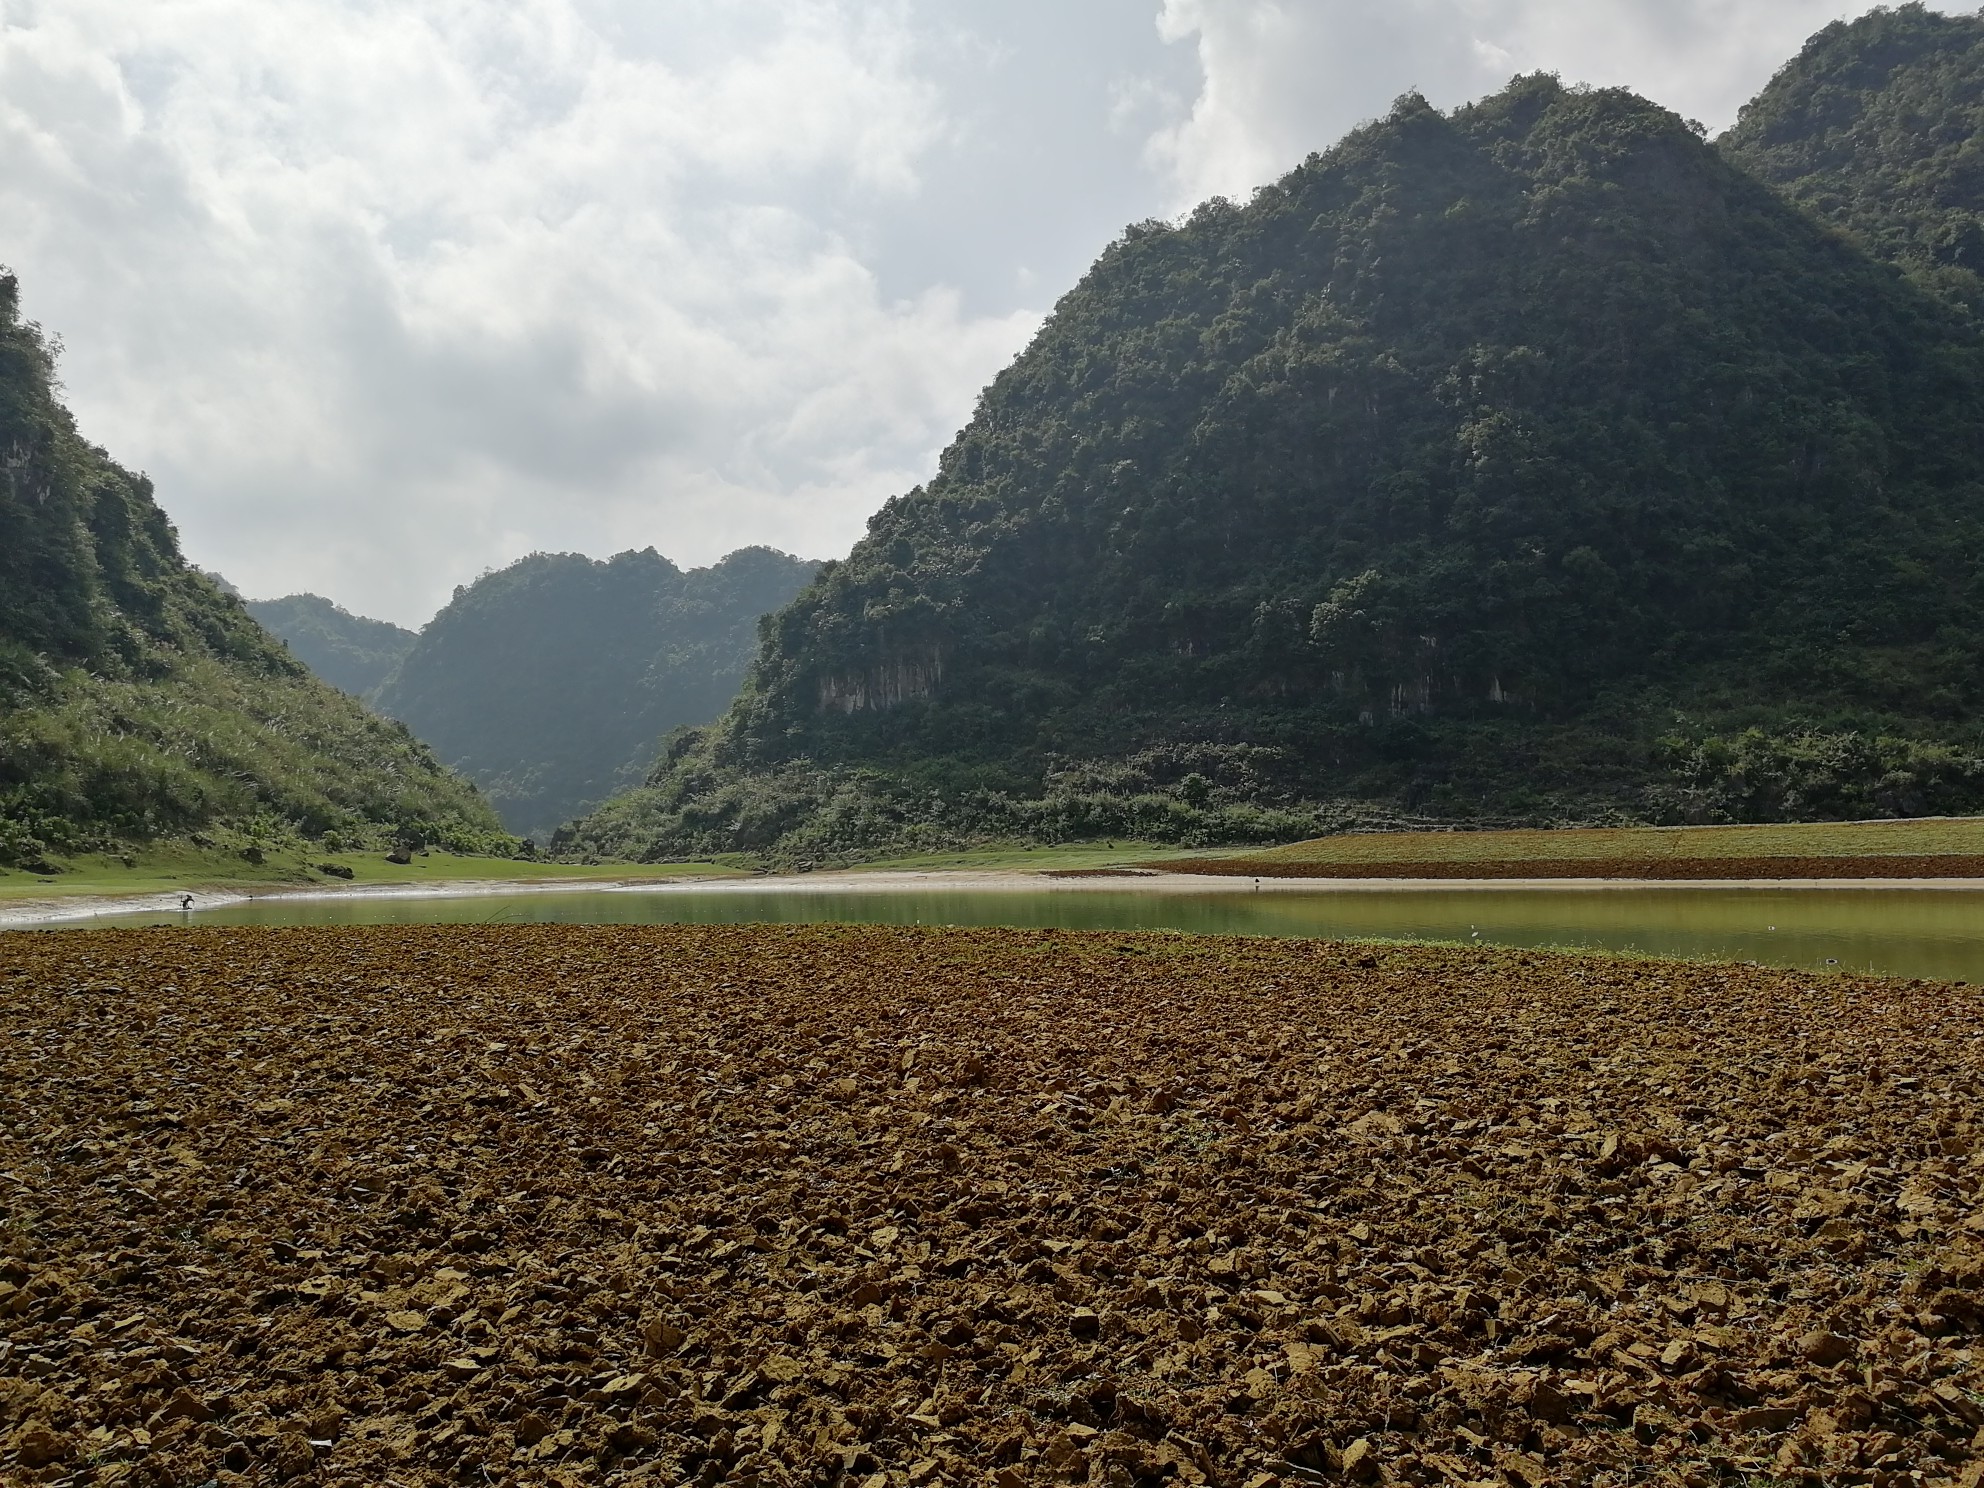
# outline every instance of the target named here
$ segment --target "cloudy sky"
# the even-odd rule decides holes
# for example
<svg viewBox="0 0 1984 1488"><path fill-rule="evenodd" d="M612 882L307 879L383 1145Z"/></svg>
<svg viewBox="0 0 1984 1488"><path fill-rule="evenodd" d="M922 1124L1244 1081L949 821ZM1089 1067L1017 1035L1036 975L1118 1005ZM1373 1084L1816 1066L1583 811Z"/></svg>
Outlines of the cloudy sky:
<svg viewBox="0 0 1984 1488"><path fill-rule="evenodd" d="M65 340L65 393L90 438L153 477L192 557L259 597L312 589L365 613L419 625L457 584L534 549L605 553L648 544L689 565L756 541L819 558L843 554L881 500L922 480L981 388L1025 343L1055 299L1122 226L1267 181L1414 87L1448 107L1537 68L1597 84L1628 84L1717 130L1819 26L1870 7L1827 0L0 0L0 261L20 272L27 312Z"/></svg>

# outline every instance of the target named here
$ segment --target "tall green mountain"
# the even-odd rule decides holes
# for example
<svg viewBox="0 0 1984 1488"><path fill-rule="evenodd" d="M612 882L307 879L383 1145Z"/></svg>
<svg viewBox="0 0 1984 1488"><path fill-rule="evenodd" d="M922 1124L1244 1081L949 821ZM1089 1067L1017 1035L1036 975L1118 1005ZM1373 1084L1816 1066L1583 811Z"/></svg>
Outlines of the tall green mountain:
<svg viewBox="0 0 1984 1488"><path fill-rule="evenodd" d="M929 484L887 503L857 546L768 624L765 653L723 721L578 830L575 842L659 856L739 845L830 852L921 834L1139 832L1196 840L1293 835L1364 813L1514 820L1872 814L1984 806L1976 728L1984 602L1984 349L1971 322L1739 168L1676 116L1637 97L1532 78L1445 117L1416 97L1240 205L1215 199L1178 226L1143 224L1112 245L982 401Z"/></svg>
<svg viewBox="0 0 1984 1488"><path fill-rule="evenodd" d="M792 599L819 567L765 548L747 548L706 569L683 571L651 549L597 561L575 554L536 554L457 591L376 693L376 706L433 744L445 760L478 781L514 831L541 835L643 777L670 729L711 721L729 705L756 650L758 619Z"/></svg>
<svg viewBox="0 0 1984 1488"><path fill-rule="evenodd" d="M247 602L247 611L314 673L349 694L363 698L374 692L416 643L417 634L390 623L354 615L328 599L312 594L298 594L279 599Z"/></svg>
<svg viewBox="0 0 1984 1488"><path fill-rule="evenodd" d="M1949 300L1984 315L1984 15L1943 15L1913 3L1828 27L1778 74L1719 143L1732 160Z"/></svg>
<svg viewBox="0 0 1984 1488"><path fill-rule="evenodd" d="M252 836L331 835L354 843L404 835L472 850L504 841L496 817L468 783L449 773L412 736L315 679L209 578L188 566L148 481L123 469L81 437L52 392L53 356L39 328L20 319L16 278L0 272L0 859L33 861L45 852L230 829Z"/></svg>

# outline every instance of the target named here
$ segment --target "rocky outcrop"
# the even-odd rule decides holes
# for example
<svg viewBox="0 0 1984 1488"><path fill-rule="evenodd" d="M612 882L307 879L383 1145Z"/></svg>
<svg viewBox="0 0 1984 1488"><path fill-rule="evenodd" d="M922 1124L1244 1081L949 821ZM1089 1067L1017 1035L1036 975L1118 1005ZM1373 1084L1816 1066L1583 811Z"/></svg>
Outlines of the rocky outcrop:
<svg viewBox="0 0 1984 1488"><path fill-rule="evenodd" d="M819 691L819 710L853 714L865 711L885 711L936 693L943 679L944 659L941 648L932 646L915 653L899 655L882 661L864 671L834 675L821 680Z"/></svg>

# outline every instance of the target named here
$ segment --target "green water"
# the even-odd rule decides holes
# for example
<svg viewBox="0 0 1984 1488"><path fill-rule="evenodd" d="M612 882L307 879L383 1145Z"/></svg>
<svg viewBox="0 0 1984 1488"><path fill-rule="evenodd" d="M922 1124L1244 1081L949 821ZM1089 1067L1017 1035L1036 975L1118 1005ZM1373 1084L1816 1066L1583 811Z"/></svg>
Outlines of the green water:
<svg viewBox="0 0 1984 1488"><path fill-rule="evenodd" d="M890 888L843 892L743 888L538 892L457 898L266 899L194 914L101 918L95 924L336 925L455 923L872 923L1181 931L1192 933L1467 942L1522 947L1574 947L1984 983L1984 892L1949 889L1617 888L1196 891L1020 887L1008 889Z"/></svg>

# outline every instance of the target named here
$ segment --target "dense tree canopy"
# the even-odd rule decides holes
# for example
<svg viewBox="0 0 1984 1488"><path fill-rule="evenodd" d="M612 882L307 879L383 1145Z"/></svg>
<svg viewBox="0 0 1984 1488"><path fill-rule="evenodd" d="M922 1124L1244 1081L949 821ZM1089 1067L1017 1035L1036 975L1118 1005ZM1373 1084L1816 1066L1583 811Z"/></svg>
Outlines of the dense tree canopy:
<svg viewBox="0 0 1984 1488"><path fill-rule="evenodd" d="M1984 16L1942 14L1913 3L1828 27L1782 70L1720 143L1730 158L1949 300L1984 315Z"/></svg>
<svg viewBox="0 0 1984 1488"><path fill-rule="evenodd" d="M300 594L272 600L247 602L247 611L315 674L346 693L363 698L373 694L416 643L416 634L391 623L354 615L330 600L313 594Z"/></svg>

